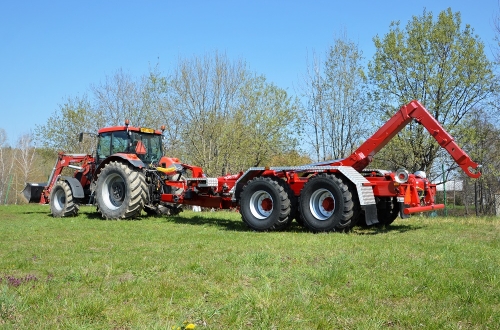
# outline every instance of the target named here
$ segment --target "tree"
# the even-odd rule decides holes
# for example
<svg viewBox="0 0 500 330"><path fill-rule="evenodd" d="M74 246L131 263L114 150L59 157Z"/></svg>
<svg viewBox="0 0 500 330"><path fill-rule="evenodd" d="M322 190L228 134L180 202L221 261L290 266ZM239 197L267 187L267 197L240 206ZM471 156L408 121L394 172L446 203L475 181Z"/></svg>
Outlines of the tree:
<svg viewBox="0 0 500 330"><path fill-rule="evenodd" d="M399 22L391 23L389 32L382 39L377 35L374 39L376 50L374 58L369 64L369 76L375 88L373 96L388 112L379 114L381 119L385 120L401 106L413 99L419 100L445 128L453 136L461 136L460 123L471 110L487 100L497 88L493 71L493 65L487 58L484 52L484 45L468 24L462 30L460 13L447 10L441 12L435 21L432 13L424 11L421 17L414 16L402 30ZM419 170L431 171L435 160L440 156L443 151L422 126L412 122L383 149L377 159L381 166L392 168L404 167L412 171Z"/></svg>
<svg viewBox="0 0 500 330"><path fill-rule="evenodd" d="M494 28L496 33L495 38L496 45L495 52L494 56L497 63L497 64L500 63L500 13L497 12L494 17ZM499 6L500 8L500 4L499 2Z"/></svg>
<svg viewBox="0 0 500 330"><path fill-rule="evenodd" d="M24 134L18 139L16 147L15 158L17 164L20 171L20 178L23 183L27 183L31 173L37 170L37 167L33 166L36 154L36 150L33 144L33 138L31 134Z"/></svg>
<svg viewBox="0 0 500 330"><path fill-rule="evenodd" d="M241 157L247 157L247 163L239 166L241 170L249 166L261 166L282 165L270 163L276 155L285 154L289 154L297 148L298 138L301 134L301 129L297 120L299 107L298 101L288 95L286 91L273 84L267 82L263 76L251 78L243 91L243 96L244 100L240 110L238 117L242 127L240 128L244 134L241 139L241 143L245 143L244 148L244 152L240 152ZM239 145L239 149L244 146ZM230 154L225 158L230 158Z"/></svg>
<svg viewBox="0 0 500 330"><path fill-rule="evenodd" d="M261 166L268 163L274 154L286 151L296 146L296 131L292 129L297 122L297 103L283 90L268 82L261 76L254 76L247 68L243 61L230 61L226 56L215 52L214 56L207 55L202 58L180 60L178 67L167 80L165 104L163 108L165 118L180 119L167 126L166 135L171 138L166 145L175 145L175 154L184 161L201 166L210 175L217 175L240 171L251 166Z"/></svg>
<svg viewBox="0 0 500 330"><path fill-rule="evenodd" d="M105 119L103 126L119 126L123 125L125 119L129 119L132 125L140 127L156 127L158 124L158 112L156 108L152 107L153 103L148 102L151 98L151 93L155 91L151 89L151 80L158 74L156 66L154 69L150 69L150 73L137 79L126 73L121 69L117 70L113 76L106 76L105 81L106 82L91 86L94 102L94 111Z"/></svg>
<svg viewBox="0 0 500 330"><path fill-rule="evenodd" d="M84 143L79 143L78 134L83 132L96 134L99 128L110 126L123 126L125 120L129 119L132 125L158 128L163 124L158 120L162 111L162 102L157 100L162 91L162 79L156 66L148 74L136 79L119 69L113 76L107 76L104 83L90 86L90 93L82 96L70 97L51 115L46 124L37 126L35 130L36 139L42 147L73 153L90 153L96 145L95 139L84 138Z"/></svg>
<svg viewBox="0 0 500 330"><path fill-rule="evenodd" d="M0 204L5 203L8 192L12 178L12 172L14 164L14 158L12 154L12 149L8 146L7 141L7 134L3 128L0 128Z"/></svg>
<svg viewBox="0 0 500 330"><path fill-rule="evenodd" d="M190 59L181 59L171 74L163 75L157 66L150 69L149 73L137 79L119 70L113 77L107 77L104 83L91 86L90 96L69 98L51 117L45 125L38 126L35 132L41 147L62 150L69 152L90 152L95 141L85 140L87 144L78 144L76 136L81 132L96 132L100 127L122 125L127 118L134 126L159 128L163 124L167 125L164 133L167 156L180 158L184 162L200 166L210 175L217 175L240 171L251 166L269 165L274 156L296 149L298 138L298 102L283 90L266 81L265 77L250 72L243 61L231 61L224 55L216 53Z"/></svg>
<svg viewBox="0 0 500 330"><path fill-rule="evenodd" d="M317 160L337 159L344 158L351 154L361 143L367 132L366 117L364 113L367 90L366 80L362 64L363 58L361 50L344 34L334 40L334 44L328 49L326 62L322 63L316 57L308 68L309 72L306 81L305 95L306 99L306 114L309 119L306 125L312 139L310 143L315 151Z"/></svg>
<svg viewBox="0 0 500 330"><path fill-rule="evenodd" d="M97 129L103 125L105 118L95 110L87 95L80 97L69 97L63 104L59 105L59 110L54 112L48 119L46 124L36 126L34 135L36 140L40 147L52 149L58 151L64 151L70 153L86 153L93 149L92 142L87 140L85 144L78 143L78 134L82 132L93 133L97 133Z"/></svg>
<svg viewBox="0 0 500 330"><path fill-rule="evenodd" d="M463 139L464 145L468 147L470 156L481 165L481 177L476 180L472 180L465 175L460 173L460 176L464 183L464 203L468 212L468 206L473 205L476 211L476 215L483 214L495 214L495 205L500 201L496 201L496 197L500 191L500 159L498 155L500 154L500 131L495 115L490 112L480 108L474 108L467 116L462 124L467 128L468 133Z"/></svg>

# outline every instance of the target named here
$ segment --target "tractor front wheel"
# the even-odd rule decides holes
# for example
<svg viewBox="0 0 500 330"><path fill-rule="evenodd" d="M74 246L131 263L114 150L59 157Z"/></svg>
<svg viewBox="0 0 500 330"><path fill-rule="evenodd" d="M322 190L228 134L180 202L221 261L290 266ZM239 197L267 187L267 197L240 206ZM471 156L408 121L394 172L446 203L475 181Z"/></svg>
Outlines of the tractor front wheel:
<svg viewBox="0 0 500 330"><path fill-rule="evenodd" d="M135 168L130 165L115 161L112 161L104 167L98 176L95 195L98 209L104 218L109 219L113 219L134 218L140 214L146 203L148 192L145 176L140 170Z"/></svg>
<svg viewBox="0 0 500 330"><path fill-rule="evenodd" d="M65 181L57 181L52 190L49 197L50 203L50 207L53 217L60 217L77 216L79 209L79 205L75 202L70 185Z"/></svg>

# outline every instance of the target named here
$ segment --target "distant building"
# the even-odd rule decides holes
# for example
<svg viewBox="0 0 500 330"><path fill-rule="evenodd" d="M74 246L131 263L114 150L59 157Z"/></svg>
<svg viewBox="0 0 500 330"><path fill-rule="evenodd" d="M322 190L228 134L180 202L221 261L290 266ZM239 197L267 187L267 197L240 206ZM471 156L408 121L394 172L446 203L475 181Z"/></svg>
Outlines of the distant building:
<svg viewBox="0 0 500 330"><path fill-rule="evenodd" d="M463 191L463 181L461 180L450 180L443 184L442 183L437 185L436 188L437 191L441 191L445 190L442 188L446 188L446 191Z"/></svg>

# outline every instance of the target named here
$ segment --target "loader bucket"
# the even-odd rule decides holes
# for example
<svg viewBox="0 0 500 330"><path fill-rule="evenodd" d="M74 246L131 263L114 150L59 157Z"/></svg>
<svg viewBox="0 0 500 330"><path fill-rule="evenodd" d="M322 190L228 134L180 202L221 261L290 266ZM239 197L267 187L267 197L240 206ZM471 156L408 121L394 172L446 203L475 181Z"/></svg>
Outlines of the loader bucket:
<svg viewBox="0 0 500 330"><path fill-rule="evenodd" d="M39 203L41 199L42 192L45 188L47 185L47 183L27 183L26 187L23 189L22 193L29 203Z"/></svg>

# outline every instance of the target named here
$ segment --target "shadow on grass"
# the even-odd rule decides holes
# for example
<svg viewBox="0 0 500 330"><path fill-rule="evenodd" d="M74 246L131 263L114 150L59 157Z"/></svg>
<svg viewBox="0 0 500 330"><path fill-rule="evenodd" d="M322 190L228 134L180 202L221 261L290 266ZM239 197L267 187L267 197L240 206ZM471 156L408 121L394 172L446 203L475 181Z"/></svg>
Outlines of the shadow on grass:
<svg viewBox="0 0 500 330"><path fill-rule="evenodd" d="M176 216L158 215L157 216L145 214L133 219L124 219L124 221L139 221L153 218L178 224L184 224L196 226L208 226L220 228L222 230L248 232L259 232L249 228L240 218L239 220L227 219L223 217L217 217L217 212L207 212L203 215L185 216L181 214ZM390 233L401 233L418 230L424 227L415 225L403 224L393 224L389 226L354 227L349 233L356 235L376 235ZM104 219L101 214L94 208L87 207L82 210L81 208L78 216L91 220L108 221L114 221ZM303 233L312 234L312 232L306 228L293 221L291 225L287 228L277 232L282 232ZM44 214L48 217L52 217L50 210L31 210L23 212L25 214ZM342 235L339 231L337 234Z"/></svg>
<svg viewBox="0 0 500 330"><path fill-rule="evenodd" d="M198 216L190 217L174 216L166 217L166 221L182 224L186 224L198 226L211 226L218 227L224 230L237 231L255 231L250 228L241 220L239 221L217 218L216 213L211 217ZM405 224L394 224L389 226L356 227L353 228L350 233L356 235L376 235L390 233L401 233L418 230L422 228L422 226L409 225ZM287 232L312 234L312 232L306 228L293 221L290 227L280 231ZM337 232L336 234L342 235L344 233Z"/></svg>
<svg viewBox="0 0 500 330"><path fill-rule="evenodd" d="M191 217L183 217L182 214L178 216L168 216L164 219L167 221L179 224L185 224L197 226L211 226L220 228L222 230L234 231L251 232L259 232L261 231L256 231L247 226L241 219L237 220L226 219L217 217L217 212L211 212L209 216L200 216L196 215ZM274 232L308 232L308 230L303 227L298 225L295 221L286 229Z"/></svg>
<svg viewBox="0 0 500 330"><path fill-rule="evenodd" d="M153 215L142 213L139 217L119 220L122 221L138 221L150 219L156 219L174 223L204 226L216 226L226 230L241 231L249 231L250 229L241 221L230 220L216 217L216 212L213 212L213 217L195 216L187 217L183 217L182 214L176 216L164 215ZM115 221L113 220L107 220L102 217L101 213L94 209L93 211L81 212L78 214L90 220L109 221Z"/></svg>
<svg viewBox="0 0 500 330"><path fill-rule="evenodd" d="M422 226L409 225L405 224L392 224L388 226L382 226L360 227L355 227L353 230L353 234L360 235L375 235L389 233L394 232L398 233L402 233L410 231L414 231L423 228Z"/></svg>
<svg viewBox="0 0 500 330"><path fill-rule="evenodd" d="M47 215L52 217L51 213L50 212L50 208L49 210L45 210L31 211L26 211L21 213L24 214L29 215L32 214L40 214Z"/></svg>
<svg viewBox="0 0 500 330"><path fill-rule="evenodd" d="M165 219L166 221L175 223L180 224L185 224L199 226L210 226L219 227L224 230L235 231L252 231L246 225L243 221L230 220L221 218L217 218L215 213L213 217L196 216L188 217L183 217L182 215L176 216L166 216Z"/></svg>

